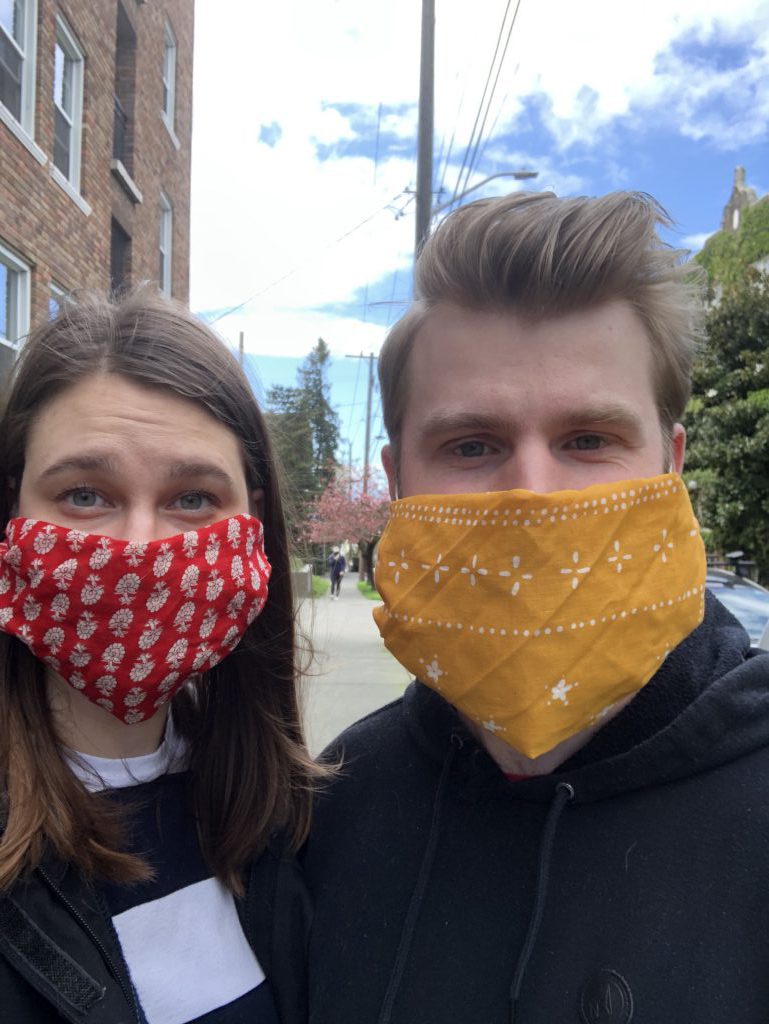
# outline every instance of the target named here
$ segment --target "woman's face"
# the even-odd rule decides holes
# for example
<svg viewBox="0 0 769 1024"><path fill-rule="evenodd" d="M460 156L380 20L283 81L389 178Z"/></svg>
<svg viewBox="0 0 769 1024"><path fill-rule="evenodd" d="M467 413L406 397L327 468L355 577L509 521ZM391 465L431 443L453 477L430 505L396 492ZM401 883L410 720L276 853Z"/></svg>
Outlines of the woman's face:
<svg viewBox="0 0 769 1024"><path fill-rule="evenodd" d="M155 540L207 525L236 514L251 512L261 517L261 490L249 495L241 449L235 435L200 406L165 390L147 389L118 374L101 374L85 378L53 399L34 421L29 434L16 514L118 539L140 541Z"/></svg>

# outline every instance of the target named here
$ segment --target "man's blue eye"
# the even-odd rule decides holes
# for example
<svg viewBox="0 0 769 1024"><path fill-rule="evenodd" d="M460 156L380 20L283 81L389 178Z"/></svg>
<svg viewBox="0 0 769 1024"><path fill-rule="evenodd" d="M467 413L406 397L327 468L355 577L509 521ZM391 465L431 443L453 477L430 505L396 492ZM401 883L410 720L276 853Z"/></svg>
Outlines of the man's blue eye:
<svg viewBox="0 0 769 1024"><path fill-rule="evenodd" d="M481 456L485 454L486 445L482 442L478 441L468 441L457 446L455 450L462 456L471 458Z"/></svg>
<svg viewBox="0 0 769 1024"><path fill-rule="evenodd" d="M603 443L603 439L597 435L582 435L574 439L574 445L578 450L589 451L596 450L602 447Z"/></svg>

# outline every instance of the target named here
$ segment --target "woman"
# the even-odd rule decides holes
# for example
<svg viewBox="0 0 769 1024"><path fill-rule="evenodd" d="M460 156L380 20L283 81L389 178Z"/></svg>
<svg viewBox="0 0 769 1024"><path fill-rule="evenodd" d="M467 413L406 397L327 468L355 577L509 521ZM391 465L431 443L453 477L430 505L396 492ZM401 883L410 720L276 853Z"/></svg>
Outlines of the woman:
<svg viewBox="0 0 769 1024"><path fill-rule="evenodd" d="M0 565L0 1018L15 1022L86 1021L90 1024L291 1023L303 1020L302 978L306 900L291 855L308 833L314 768L303 744L295 687L294 626L286 534L273 460L262 417L236 360L208 329L182 308L144 292L113 305L98 301L73 305L30 337L19 358L0 426L0 529L7 524Z"/></svg>

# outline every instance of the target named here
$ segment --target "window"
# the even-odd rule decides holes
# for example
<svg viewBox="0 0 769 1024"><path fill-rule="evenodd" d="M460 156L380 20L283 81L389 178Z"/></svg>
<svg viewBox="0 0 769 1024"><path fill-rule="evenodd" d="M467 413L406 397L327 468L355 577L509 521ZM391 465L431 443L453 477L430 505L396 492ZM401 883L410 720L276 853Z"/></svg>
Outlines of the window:
<svg viewBox="0 0 769 1024"><path fill-rule="evenodd" d="M176 40L170 25L166 21L164 32L164 48L162 81L163 93L162 111L164 119L168 128L173 132L175 121L175 93L176 71L176 53L177 47Z"/></svg>
<svg viewBox="0 0 769 1024"><path fill-rule="evenodd" d="M30 314L30 268L11 251L0 245L0 380L6 374L13 362L19 342L26 336L29 330Z"/></svg>
<svg viewBox="0 0 769 1024"><path fill-rule="evenodd" d="M131 238L113 217L111 224L111 259L110 263L111 285L113 293L117 294L130 286L131 258Z"/></svg>
<svg viewBox="0 0 769 1024"><path fill-rule="evenodd" d="M77 192L80 188L80 162L82 123L83 83L83 54L69 29L61 18L56 19L56 40L54 60L54 165Z"/></svg>
<svg viewBox="0 0 769 1024"><path fill-rule="evenodd" d="M37 8L37 0L0 0L0 104L30 137L33 133L34 110L35 35Z"/></svg>
<svg viewBox="0 0 769 1024"><path fill-rule="evenodd" d="M171 203L167 196L161 192L160 205L159 259L159 278L160 290L166 295L170 297L172 293L172 238L173 216Z"/></svg>

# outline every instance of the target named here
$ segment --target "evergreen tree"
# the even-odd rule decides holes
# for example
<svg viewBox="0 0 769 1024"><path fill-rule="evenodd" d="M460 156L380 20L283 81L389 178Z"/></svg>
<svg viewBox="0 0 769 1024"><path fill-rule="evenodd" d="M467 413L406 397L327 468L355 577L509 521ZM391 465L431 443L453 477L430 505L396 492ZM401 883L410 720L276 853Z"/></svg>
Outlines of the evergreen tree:
<svg viewBox="0 0 769 1024"><path fill-rule="evenodd" d="M711 529L715 545L723 550L740 549L758 562L763 579L769 577L769 278L751 271L727 290L721 302L709 311L706 323L706 342L694 371L693 394L688 410L687 477L698 481L698 510L705 526Z"/></svg>
<svg viewBox="0 0 769 1024"><path fill-rule="evenodd" d="M330 351L324 339L320 338L298 371L299 387L303 395L306 413L312 434L313 474L318 494L334 476L336 452L339 441L339 418L329 401L330 387L327 378L327 372L330 365Z"/></svg>

